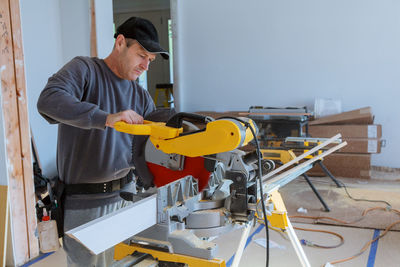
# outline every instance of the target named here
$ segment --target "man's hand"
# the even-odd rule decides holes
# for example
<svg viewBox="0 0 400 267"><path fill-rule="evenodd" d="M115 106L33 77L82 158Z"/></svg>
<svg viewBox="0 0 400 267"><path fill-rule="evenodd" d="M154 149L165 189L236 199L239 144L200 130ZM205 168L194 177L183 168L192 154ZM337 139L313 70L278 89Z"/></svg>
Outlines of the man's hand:
<svg viewBox="0 0 400 267"><path fill-rule="evenodd" d="M114 126L115 122L122 121L123 121L130 124L142 124L143 122L143 117L136 113L135 111L131 110L127 110L117 113L108 115L106 121L106 126L114 128Z"/></svg>

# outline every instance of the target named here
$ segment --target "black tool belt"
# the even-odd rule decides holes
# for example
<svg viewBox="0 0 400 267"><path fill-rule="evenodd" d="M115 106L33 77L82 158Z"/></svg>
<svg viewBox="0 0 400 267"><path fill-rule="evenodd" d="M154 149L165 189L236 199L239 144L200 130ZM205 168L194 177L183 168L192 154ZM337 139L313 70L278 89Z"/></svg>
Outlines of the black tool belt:
<svg viewBox="0 0 400 267"><path fill-rule="evenodd" d="M107 182L102 183L98 183L76 184L65 184L65 191L66 195L83 194L109 193L122 189L124 186L132 181L132 176L128 174L128 175L122 178L115 180Z"/></svg>

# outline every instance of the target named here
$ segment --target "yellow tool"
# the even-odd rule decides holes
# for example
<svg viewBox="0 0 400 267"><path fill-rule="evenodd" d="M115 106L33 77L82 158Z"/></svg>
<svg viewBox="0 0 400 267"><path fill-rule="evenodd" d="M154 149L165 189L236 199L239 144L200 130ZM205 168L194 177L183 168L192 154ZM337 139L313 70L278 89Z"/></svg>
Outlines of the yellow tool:
<svg viewBox="0 0 400 267"><path fill-rule="evenodd" d="M283 231L287 229L288 225L288 221L287 210L280 194L277 190L271 192L268 196L266 201L266 205L272 205L273 209L271 212L271 215L267 215L267 218L269 222L271 227L277 228ZM264 223L264 219L260 199L257 204L256 216L261 223Z"/></svg>
<svg viewBox="0 0 400 267"><path fill-rule="evenodd" d="M272 227L279 228L283 230L286 230L288 226L288 222L287 211L281 196L279 192L278 191L274 191L269 195L271 196L269 200L269 201L273 203L274 207L274 212L273 210L272 215L268 216L268 219Z"/></svg>
<svg viewBox="0 0 400 267"><path fill-rule="evenodd" d="M155 93L154 102L157 108L159 105L158 106L159 95L160 93L164 93L164 97L163 106L166 107L170 107L173 102L173 84L157 84L156 87Z"/></svg>
<svg viewBox="0 0 400 267"><path fill-rule="evenodd" d="M191 267L225 267L226 265L225 261L220 259L214 259L210 260L178 254L174 254L157 250L150 249L146 248L136 245L132 244L129 245L122 243L115 245L115 250L114 259L118 261L131 254L136 251L149 254L154 258L160 261L172 262L177 263L182 263L186 264Z"/></svg>
<svg viewBox="0 0 400 267"><path fill-rule="evenodd" d="M278 147L265 149L260 149L263 156L263 159L267 159L279 161L284 164L297 157L296 156L293 151L293 149L288 148L288 143L291 142L303 143L302 149L304 154L309 151L309 149L322 144L322 142L328 140L325 138L304 138L288 137L285 141L285 146L279 145L279 150ZM307 159L311 159L314 157L323 153L323 149L321 149L316 151L316 152L305 157ZM336 141L332 143L339 143ZM292 147L295 148L297 147Z"/></svg>
<svg viewBox="0 0 400 267"><path fill-rule="evenodd" d="M295 158L296 156L292 150L272 149L260 149L263 159L268 159L276 161L280 161L281 163L285 164Z"/></svg>
<svg viewBox="0 0 400 267"><path fill-rule="evenodd" d="M156 148L168 154L173 153L190 157L195 157L213 154L230 151L246 144L252 140L253 136L250 129L246 127L241 123L232 119L222 119L213 121L207 123L205 129L189 133L182 134L183 129L166 126L165 123L146 121L142 124L128 124L124 122L119 122L115 123L115 130L136 135L149 135L151 141ZM257 133L256 127L253 121L249 120L251 126Z"/></svg>

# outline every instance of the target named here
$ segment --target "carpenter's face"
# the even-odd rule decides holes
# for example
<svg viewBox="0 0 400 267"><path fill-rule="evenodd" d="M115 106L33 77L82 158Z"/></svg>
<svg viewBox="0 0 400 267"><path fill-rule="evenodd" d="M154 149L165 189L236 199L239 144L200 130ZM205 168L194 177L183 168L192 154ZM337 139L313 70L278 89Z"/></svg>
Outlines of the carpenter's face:
<svg viewBox="0 0 400 267"><path fill-rule="evenodd" d="M119 56L118 73L121 78L129 80L136 80L143 72L148 70L150 62L151 62L155 59L156 55L145 50L137 41L133 40L129 40L125 39L125 43L121 45L120 50ZM128 46L129 42L131 44Z"/></svg>

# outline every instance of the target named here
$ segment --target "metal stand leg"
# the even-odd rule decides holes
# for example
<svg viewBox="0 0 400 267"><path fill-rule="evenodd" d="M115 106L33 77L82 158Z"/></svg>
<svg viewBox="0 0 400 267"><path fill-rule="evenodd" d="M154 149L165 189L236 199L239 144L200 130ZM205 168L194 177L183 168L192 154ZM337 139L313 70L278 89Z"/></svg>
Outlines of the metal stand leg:
<svg viewBox="0 0 400 267"><path fill-rule="evenodd" d="M290 240L303 267L310 267L310 264L306 256L298 238L289 219L287 219L288 227L287 226L288 233Z"/></svg>
<svg viewBox="0 0 400 267"><path fill-rule="evenodd" d="M331 173L322 162L323 161L318 161L318 163L322 169L332 180L336 184L338 188L342 187L338 180L334 177Z"/></svg>
<svg viewBox="0 0 400 267"><path fill-rule="evenodd" d="M326 212L329 212L330 210L328 206L320 195L319 193L312 183L309 179L308 175L306 174L301 175L303 176L315 194L321 203L323 205Z"/></svg>
<svg viewBox="0 0 400 267"><path fill-rule="evenodd" d="M271 215L267 217L271 225L271 226L279 228L283 230L286 230L290 239L291 243L294 248L297 255L301 263L301 266L306 267L310 267L310 264L306 256L299 240L287 215L287 211L282 198L278 191L274 191L269 195L271 196L270 200L271 200L274 206L274 210Z"/></svg>
<svg viewBox="0 0 400 267"><path fill-rule="evenodd" d="M251 223L247 223L244 229L243 230L240 242L233 261L231 266L234 267L238 267L239 265L240 260L244 250L251 228Z"/></svg>

